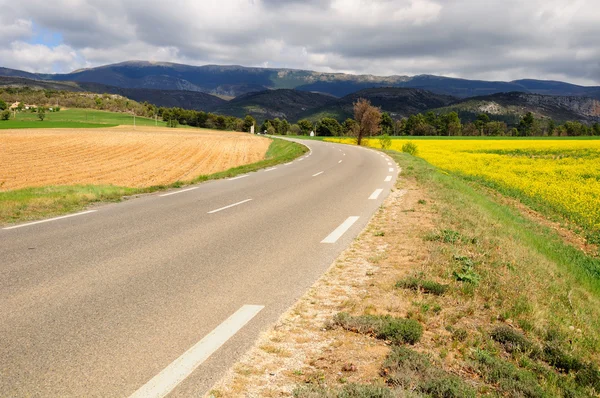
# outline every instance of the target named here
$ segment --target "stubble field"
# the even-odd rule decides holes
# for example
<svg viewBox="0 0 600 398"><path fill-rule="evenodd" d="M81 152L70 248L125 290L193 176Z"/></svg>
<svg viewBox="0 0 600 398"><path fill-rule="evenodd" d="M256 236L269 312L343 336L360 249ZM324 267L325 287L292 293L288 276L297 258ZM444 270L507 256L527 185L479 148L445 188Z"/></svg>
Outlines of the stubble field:
<svg viewBox="0 0 600 398"><path fill-rule="evenodd" d="M201 130L178 130L162 128L119 126L119 127L84 130L78 129L34 129L4 130L0 132L0 190L5 191L38 186L84 184L106 184L138 188L171 183L181 180L190 180L200 175L207 175L263 160L271 141L267 139L243 133L224 132Z"/></svg>

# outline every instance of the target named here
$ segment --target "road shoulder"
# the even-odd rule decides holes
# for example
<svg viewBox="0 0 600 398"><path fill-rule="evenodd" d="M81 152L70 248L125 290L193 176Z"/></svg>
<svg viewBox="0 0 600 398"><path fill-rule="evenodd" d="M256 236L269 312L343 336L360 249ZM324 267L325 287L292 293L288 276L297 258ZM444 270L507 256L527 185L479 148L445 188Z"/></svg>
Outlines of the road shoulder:
<svg viewBox="0 0 600 398"><path fill-rule="evenodd" d="M373 303L384 301L395 307L394 311L405 312L404 304L389 287L401 275L410 272L412 260L428 254L416 244L421 234L430 227L427 211L417 213L413 209L425 194L414 185L403 180L390 194L363 232L338 258L305 295L293 306L267 331L262 334L253 347L212 389L206 397L271 397L290 396L298 385L309 383L334 385L342 383L370 383L379 378L380 366L391 348L383 341L339 329L331 330L325 327L333 316L341 311L368 313L376 307Z"/></svg>

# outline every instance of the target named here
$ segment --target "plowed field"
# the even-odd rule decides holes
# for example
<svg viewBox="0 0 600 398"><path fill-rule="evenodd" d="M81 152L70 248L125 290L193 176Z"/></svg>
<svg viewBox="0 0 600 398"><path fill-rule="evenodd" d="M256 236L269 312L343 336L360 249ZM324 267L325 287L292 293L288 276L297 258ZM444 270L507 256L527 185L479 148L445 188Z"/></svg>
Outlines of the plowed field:
<svg viewBox="0 0 600 398"><path fill-rule="evenodd" d="M132 187L142 187L172 183L179 180L189 180L197 176L215 173L234 167L263 160L271 140L244 133L140 127L134 130L131 126L120 126L112 128L83 130L67 129L6 130L0 131L0 190L9 190L36 186L86 184L110 184Z"/></svg>

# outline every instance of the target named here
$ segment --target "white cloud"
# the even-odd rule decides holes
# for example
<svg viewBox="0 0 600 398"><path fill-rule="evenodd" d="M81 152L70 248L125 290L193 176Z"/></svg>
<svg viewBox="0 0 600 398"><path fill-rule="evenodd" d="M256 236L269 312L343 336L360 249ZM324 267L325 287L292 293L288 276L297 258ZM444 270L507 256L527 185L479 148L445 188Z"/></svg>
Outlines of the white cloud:
<svg viewBox="0 0 600 398"><path fill-rule="evenodd" d="M51 73L68 70L69 71L82 67L84 63L72 47L65 45L59 45L55 47L50 47L40 44L31 44L19 41L15 41L5 48L0 48L0 59L4 60L3 66L30 72Z"/></svg>
<svg viewBox="0 0 600 398"><path fill-rule="evenodd" d="M161 1L107 0L101 3L88 0L22 1L0 0L0 34L8 45L1 53L4 66L21 65L23 69L41 71L59 67L66 71L73 65L97 65L134 59L180 62L193 64L220 63L254 66L266 65L327 71L348 71L367 74L442 74L461 77L510 80L521 78L558 78L583 84L600 84L600 42L600 3L596 0L366 0L180 0ZM32 24L52 32L61 33L65 46L43 48L23 45L31 36ZM48 52L55 65L51 67L38 56Z"/></svg>

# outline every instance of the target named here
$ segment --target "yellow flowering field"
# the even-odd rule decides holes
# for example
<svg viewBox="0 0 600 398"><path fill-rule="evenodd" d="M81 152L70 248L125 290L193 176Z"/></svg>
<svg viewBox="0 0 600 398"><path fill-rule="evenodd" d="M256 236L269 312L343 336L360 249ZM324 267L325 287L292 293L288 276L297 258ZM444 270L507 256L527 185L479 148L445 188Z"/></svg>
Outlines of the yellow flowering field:
<svg viewBox="0 0 600 398"><path fill-rule="evenodd" d="M495 140L491 139L469 140L428 139L411 141L419 147L417 155L443 170L479 180L538 209L555 211L585 229L591 239L597 241L600 236L600 140L537 140L533 139ZM402 145L411 139L393 139L391 149L402 151ZM366 141L369 146L380 147L380 142L377 138ZM351 139L344 139L349 144Z"/></svg>

